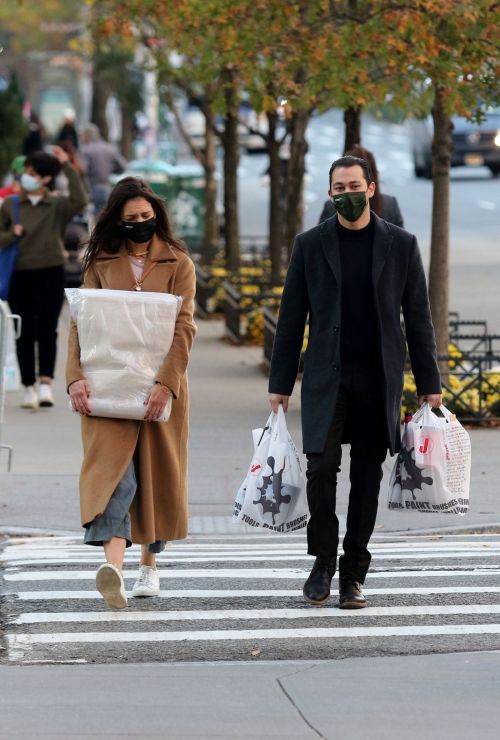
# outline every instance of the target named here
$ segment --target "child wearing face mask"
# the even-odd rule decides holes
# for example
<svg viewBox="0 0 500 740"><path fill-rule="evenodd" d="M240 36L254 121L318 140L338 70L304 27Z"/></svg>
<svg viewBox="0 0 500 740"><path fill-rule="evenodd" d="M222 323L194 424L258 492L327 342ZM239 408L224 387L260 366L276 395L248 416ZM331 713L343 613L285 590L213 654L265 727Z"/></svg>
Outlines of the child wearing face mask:
<svg viewBox="0 0 500 740"><path fill-rule="evenodd" d="M23 408L51 407L54 403L51 386L55 366L57 342L57 326L64 295L64 249L63 238L66 226L73 216L80 212L87 202L87 195L79 175L69 162L67 154L59 147L53 147L53 153L35 152L26 158L23 173L20 178L21 192L19 196L19 223L16 222L12 197L6 198L0 209L0 249L7 247L19 237L19 251L9 290L8 302L13 313L22 317L22 332L17 344L17 353L25 394L21 404ZM68 180L69 196L64 196L53 192L55 178L62 169ZM38 356L38 368L34 361Z"/></svg>

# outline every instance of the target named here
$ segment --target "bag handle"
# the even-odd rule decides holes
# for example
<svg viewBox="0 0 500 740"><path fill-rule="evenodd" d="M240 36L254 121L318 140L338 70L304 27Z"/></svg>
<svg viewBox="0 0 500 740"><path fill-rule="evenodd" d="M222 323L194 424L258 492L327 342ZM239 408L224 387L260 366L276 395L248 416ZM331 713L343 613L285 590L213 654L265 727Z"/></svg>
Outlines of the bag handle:
<svg viewBox="0 0 500 740"><path fill-rule="evenodd" d="M443 415L443 416L448 424L449 423L454 419L451 418L455 415L444 406L444 404L439 405L439 409Z"/></svg>

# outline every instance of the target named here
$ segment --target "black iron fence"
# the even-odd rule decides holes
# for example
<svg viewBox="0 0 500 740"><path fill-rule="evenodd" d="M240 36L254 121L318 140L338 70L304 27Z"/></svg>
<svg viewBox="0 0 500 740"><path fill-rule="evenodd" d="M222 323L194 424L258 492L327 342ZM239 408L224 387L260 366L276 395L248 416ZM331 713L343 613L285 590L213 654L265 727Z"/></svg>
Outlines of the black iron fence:
<svg viewBox="0 0 500 740"><path fill-rule="evenodd" d="M483 354L490 357L493 364L494 357L500 354L500 335L485 333L481 334L450 333L450 340L457 348L458 352L467 355L476 353Z"/></svg>
<svg viewBox="0 0 500 740"><path fill-rule="evenodd" d="M500 354L482 354L464 352L460 358L452 355L438 358L447 362L451 372L443 374L442 382L446 406L457 415L462 422L479 424L487 422L500 421Z"/></svg>
<svg viewBox="0 0 500 740"><path fill-rule="evenodd" d="M442 382L446 405L463 423L483 425L500 423L500 353L492 350L494 342L500 338L490 335L492 342L488 340L483 346L483 351L479 352L462 349L457 354L440 357L449 367L449 373L443 375ZM264 363L269 368L276 329L277 319L275 312L264 309L264 339L263 343ZM403 397L403 407L409 409L415 409L417 402L416 392L412 382L405 382L405 389ZM412 376L408 371L406 375L407 380ZM407 368L411 366L407 358Z"/></svg>

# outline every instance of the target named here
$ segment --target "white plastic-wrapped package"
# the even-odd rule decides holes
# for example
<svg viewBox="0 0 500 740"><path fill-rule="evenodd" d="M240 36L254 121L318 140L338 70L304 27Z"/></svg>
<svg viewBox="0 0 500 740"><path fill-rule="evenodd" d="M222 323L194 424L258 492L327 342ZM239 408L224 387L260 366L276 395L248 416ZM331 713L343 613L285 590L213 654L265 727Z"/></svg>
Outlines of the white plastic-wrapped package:
<svg viewBox="0 0 500 740"><path fill-rule="evenodd" d="M157 373L170 349L173 340L176 320L182 303L182 298L170 294L101 289L86 289L78 288L65 290L70 307L71 316L76 321L80 346L80 362L86 378L91 386L90 406L92 416L143 420L145 412L145 402L153 386ZM165 421L169 418L172 401L170 397L163 416L158 421Z"/></svg>

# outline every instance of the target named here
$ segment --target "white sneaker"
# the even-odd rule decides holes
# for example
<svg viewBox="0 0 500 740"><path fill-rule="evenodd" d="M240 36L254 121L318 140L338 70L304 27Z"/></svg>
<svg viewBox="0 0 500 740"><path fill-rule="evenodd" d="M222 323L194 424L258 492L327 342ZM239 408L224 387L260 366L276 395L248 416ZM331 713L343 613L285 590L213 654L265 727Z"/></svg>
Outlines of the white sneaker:
<svg viewBox="0 0 500 740"><path fill-rule="evenodd" d="M131 592L131 597L150 597L159 596L160 592L160 581L156 568L144 565L140 565L139 575L135 583Z"/></svg>
<svg viewBox="0 0 500 740"><path fill-rule="evenodd" d="M54 402L51 385L46 383L39 383L39 407L50 407L54 406Z"/></svg>
<svg viewBox="0 0 500 740"><path fill-rule="evenodd" d="M22 408L30 409L34 409L38 408L38 396L36 390L34 386L25 387L25 393L21 407Z"/></svg>
<svg viewBox="0 0 500 740"><path fill-rule="evenodd" d="M100 566L96 574L96 587L103 597L108 607L114 609L124 609L127 605L127 597L125 591L124 583L122 574L118 568L111 564L107 563Z"/></svg>

